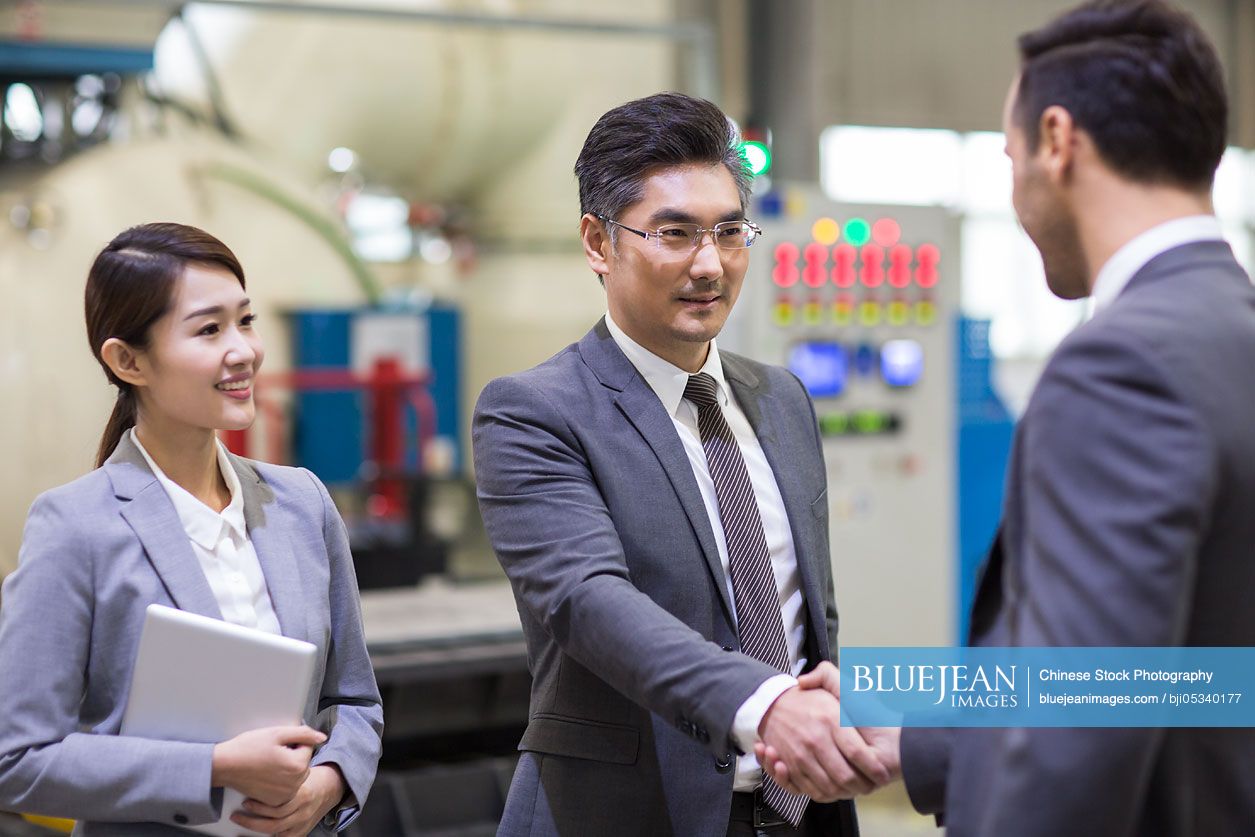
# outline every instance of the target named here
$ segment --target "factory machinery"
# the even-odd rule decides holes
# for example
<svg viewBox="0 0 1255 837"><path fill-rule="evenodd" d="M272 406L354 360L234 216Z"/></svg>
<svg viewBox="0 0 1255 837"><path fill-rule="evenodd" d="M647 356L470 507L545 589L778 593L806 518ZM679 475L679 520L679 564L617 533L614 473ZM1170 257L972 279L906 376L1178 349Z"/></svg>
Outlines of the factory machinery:
<svg viewBox="0 0 1255 837"><path fill-rule="evenodd" d="M757 198L750 214L763 228L740 299L721 343L754 358L786 366L804 383L815 402L827 470L831 548L843 646L951 645L962 640L976 573L995 531L1013 422L991 387L987 325L959 314L959 234L957 217L944 208L838 204L808 184L777 184L774 190Z"/></svg>

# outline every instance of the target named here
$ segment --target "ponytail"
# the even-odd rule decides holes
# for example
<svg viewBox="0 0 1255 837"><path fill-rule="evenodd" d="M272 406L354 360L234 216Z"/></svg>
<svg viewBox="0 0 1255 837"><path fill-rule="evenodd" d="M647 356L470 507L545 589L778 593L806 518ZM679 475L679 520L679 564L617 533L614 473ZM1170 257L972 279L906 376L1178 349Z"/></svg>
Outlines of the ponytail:
<svg viewBox="0 0 1255 837"><path fill-rule="evenodd" d="M100 441L97 453L95 467L99 468L106 462L120 441L124 433L136 424L137 412L135 393L131 385L123 384L119 387L117 400Z"/></svg>

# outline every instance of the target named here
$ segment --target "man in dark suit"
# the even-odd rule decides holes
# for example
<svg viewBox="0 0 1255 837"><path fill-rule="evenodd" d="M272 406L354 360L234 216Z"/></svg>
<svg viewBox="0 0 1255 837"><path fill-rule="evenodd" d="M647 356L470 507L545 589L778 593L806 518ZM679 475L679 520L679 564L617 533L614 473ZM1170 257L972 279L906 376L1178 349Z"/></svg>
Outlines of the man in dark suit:
<svg viewBox="0 0 1255 837"><path fill-rule="evenodd" d="M533 684L530 719L500 830L505 835L638 835L690 837L857 833L852 805L845 799L891 777L876 750L851 729L840 729L838 700L823 690L800 690L794 677L836 655L837 617L829 558L825 468L813 410L802 384L786 371L718 350L714 341L738 295L758 228L745 217L749 184L729 121L712 103L678 94L659 94L612 109L590 131L576 165L582 212L580 231L588 263L604 284L609 312L585 337L534 369L492 381L474 411L473 436L479 500L489 536L513 586L528 645ZM759 739L774 744L799 777L796 796L765 780L752 752Z"/></svg>
<svg viewBox="0 0 1255 837"><path fill-rule="evenodd" d="M1218 57L1194 21L1160 0L1108 1L1083 5L1020 39L1022 69L1008 96L1004 121L1013 172L1013 203L1023 226L1041 252L1050 289L1061 298L1093 297L1095 316L1065 339L1046 366L1016 432L1001 529L979 584L970 644L981 646L1255 646L1255 513L1255 291L1224 240L1212 208L1211 185L1226 142L1226 99ZM948 731L907 728L901 732L901 765L908 792L919 811L942 815L951 837L1062 835L1220 837L1255 834L1255 729L967 729Z"/></svg>

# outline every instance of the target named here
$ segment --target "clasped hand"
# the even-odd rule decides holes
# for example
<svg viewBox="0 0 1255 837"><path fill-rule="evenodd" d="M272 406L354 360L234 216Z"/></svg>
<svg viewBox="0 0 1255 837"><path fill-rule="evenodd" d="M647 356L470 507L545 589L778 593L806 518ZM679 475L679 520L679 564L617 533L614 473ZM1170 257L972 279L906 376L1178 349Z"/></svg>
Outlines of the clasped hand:
<svg viewBox="0 0 1255 837"><path fill-rule="evenodd" d="M754 750L762 767L781 787L820 802L828 802L866 794L900 777L899 730L895 728L856 728L840 726L840 683L838 669L829 662L823 662L813 671L799 678L799 685L783 693L770 707L759 727L760 739Z"/></svg>
<svg viewBox="0 0 1255 837"><path fill-rule="evenodd" d="M292 837L308 835L327 812L344 797L344 781L337 768L331 765L309 766L315 747L325 742L327 735L305 726L265 728L248 732L214 746L211 785L235 789L247 797L242 810L233 812L231 820L241 826L261 833Z"/></svg>

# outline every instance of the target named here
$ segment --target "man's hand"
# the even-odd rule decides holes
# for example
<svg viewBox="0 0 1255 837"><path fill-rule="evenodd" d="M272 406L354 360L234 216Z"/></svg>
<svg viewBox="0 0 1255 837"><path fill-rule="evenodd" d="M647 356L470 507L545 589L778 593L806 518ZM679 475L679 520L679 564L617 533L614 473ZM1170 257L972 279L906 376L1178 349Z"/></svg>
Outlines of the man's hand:
<svg viewBox="0 0 1255 837"><path fill-rule="evenodd" d="M345 792L345 784L339 771L334 765L318 765L309 770L307 778L293 797L283 805L271 806L254 799L246 799L242 810L233 813L231 819L235 824L258 832L286 837L307 837L327 813L343 799Z"/></svg>
<svg viewBox="0 0 1255 837"><path fill-rule="evenodd" d="M863 727L856 730L842 729L840 733L855 733L863 746L869 750L883 772L873 773L864 769L862 760L854 763L879 787L901 777L900 752L900 728ZM765 739L755 747L760 764L777 783L789 790L804 792L795 768L791 767L789 759L775 746ZM822 690L839 699L840 693L840 680L839 671L831 662L823 661L812 671L799 677L799 687L804 690ZM847 754L847 759L853 762L843 745L842 752ZM851 745L854 752L858 752L858 745Z"/></svg>
<svg viewBox="0 0 1255 837"><path fill-rule="evenodd" d="M890 776L890 782L902 778L900 748L901 727L859 727L857 731L877 755L880 761L888 769Z"/></svg>
<svg viewBox="0 0 1255 837"><path fill-rule="evenodd" d="M795 687L783 693L767 711L759 728L761 742L755 747L761 764L785 790L804 794L818 802L829 802L864 794L892 780L891 772L880 761L876 753L855 730L839 726L839 702L832 694L816 686L806 689Z"/></svg>
<svg viewBox="0 0 1255 837"><path fill-rule="evenodd" d="M291 800L306 780L314 747L324 743L327 735L306 726L264 728L247 732L213 747L211 785L215 787L229 787L268 805L281 805Z"/></svg>

